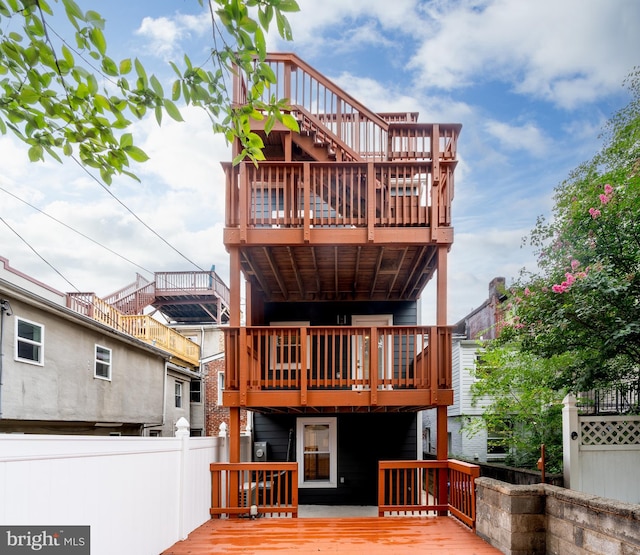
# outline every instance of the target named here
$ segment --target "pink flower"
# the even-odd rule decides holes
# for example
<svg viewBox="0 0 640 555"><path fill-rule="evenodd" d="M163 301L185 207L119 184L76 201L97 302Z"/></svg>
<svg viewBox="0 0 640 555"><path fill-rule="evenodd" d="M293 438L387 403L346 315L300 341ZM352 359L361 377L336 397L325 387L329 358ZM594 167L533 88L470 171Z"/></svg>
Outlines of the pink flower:
<svg viewBox="0 0 640 555"><path fill-rule="evenodd" d="M605 194L609 196L610 195L613 193L613 187L609 184L605 184L604 186L604 190Z"/></svg>
<svg viewBox="0 0 640 555"><path fill-rule="evenodd" d="M580 263L579 261L574 259L574 260L571 261L571 268L574 272L580 265Z"/></svg>
<svg viewBox="0 0 640 555"><path fill-rule="evenodd" d="M565 282L563 282L563 284L565 283L568 285L566 286L571 286L575 281L575 277L570 273L566 273L565 276L567 281Z"/></svg>
<svg viewBox="0 0 640 555"><path fill-rule="evenodd" d="M563 284L562 285L554 284L552 287L552 291L556 293L563 293L566 291L567 287Z"/></svg>
<svg viewBox="0 0 640 555"><path fill-rule="evenodd" d="M606 204L608 203L610 199L607 195L603 194L601 194L600 193L599 198L602 204Z"/></svg>
<svg viewBox="0 0 640 555"><path fill-rule="evenodd" d="M589 208L589 213L593 219L594 219L598 218L601 214L601 211L597 209L593 208Z"/></svg>
<svg viewBox="0 0 640 555"><path fill-rule="evenodd" d="M527 286L524 290L524 295L527 296L531 295L531 292L529 288Z"/></svg>

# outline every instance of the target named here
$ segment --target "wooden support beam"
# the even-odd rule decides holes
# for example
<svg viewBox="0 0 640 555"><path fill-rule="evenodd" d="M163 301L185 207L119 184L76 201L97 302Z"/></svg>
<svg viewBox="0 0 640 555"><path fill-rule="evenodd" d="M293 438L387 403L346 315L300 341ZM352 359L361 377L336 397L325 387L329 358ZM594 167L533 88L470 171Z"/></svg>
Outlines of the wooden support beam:
<svg viewBox="0 0 640 555"><path fill-rule="evenodd" d="M263 247L264 254L275 277L282 294L285 299L288 299L288 291L285 283L278 266L271 253L270 249L266 247Z"/></svg>
<svg viewBox="0 0 640 555"><path fill-rule="evenodd" d="M286 249L289 255L289 258L291 265L298 287L299 293L301 298L305 298L306 294L303 282L301 276L300 271L295 259L294 251L292 247L287 247Z"/></svg>
<svg viewBox="0 0 640 555"><path fill-rule="evenodd" d="M374 272L370 290L370 298L372 298L374 294L377 278L379 274L381 264L383 259L384 251L384 247L380 247L376 264L375 272Z"/></svg>

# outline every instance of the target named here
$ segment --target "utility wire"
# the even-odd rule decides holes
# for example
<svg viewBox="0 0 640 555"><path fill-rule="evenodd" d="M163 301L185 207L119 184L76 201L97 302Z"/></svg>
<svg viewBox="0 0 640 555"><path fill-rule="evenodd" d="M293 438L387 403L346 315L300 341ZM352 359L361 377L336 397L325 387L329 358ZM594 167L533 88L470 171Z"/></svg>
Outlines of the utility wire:
<svg viewBox="0 0 640 555"><path fill-rule="evenodd" d="M39 258L56 273L77 292L80 290L71 282L56 268L37 252L35 248L33 247L0 215L0 221L6 225L9 229L11 231Z"/></svg>
<svg viewBox="0 0 640 555"><path fill-rule="evenodd" d="M163 237L146 223L125 204L105 185L90 172L75 156L70 156L73 160L82 170L114 199L141 224L154 235L180 256L195 267L201 271L206 272L206 271L171 244Z"/></svg>
<svg viewBox="0 0 640 555"><path fill-rule="evenodd" d="M33 209L73 232L77 234L115 255L134 266L153 276L154 272L134 262L123 255L113 250L105 245L74 228L42 210L32 204L0 186L0 190Z"/></svg>

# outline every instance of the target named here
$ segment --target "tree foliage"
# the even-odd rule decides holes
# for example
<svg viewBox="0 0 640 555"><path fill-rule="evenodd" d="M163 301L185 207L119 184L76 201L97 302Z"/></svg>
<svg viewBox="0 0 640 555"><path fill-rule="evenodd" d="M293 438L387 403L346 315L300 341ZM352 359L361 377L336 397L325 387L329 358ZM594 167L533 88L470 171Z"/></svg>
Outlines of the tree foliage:
<svg viewBox="0 0 640 555"><path fill-rule="evenodd" d="M537 250L539 271L523 273L513 290L513 323L502 332L502 342L517 340L521 351L547 359L563 356L563 366L558 366L555 387L578 392L640 379L640 72L635 71L626 82L632 94L632 101L608 122L603 149L591 160L581 165L556 190L552 222L539 221L529 238Z"/></svg>
<svg viewBox="0 0 640 555"><path fill-rule="evenodd" d="M271 97L267 103L262 101L263 93L277 78L265 61L266 52L265 33L275 20L280 35L289 41L293 35L284 13L299 10L296 0L208 0L214 38L219 35L221 47L212 48L207 68L193 64L187 56L180 62L170 63L176 75L168 94L155 75L149 75L139 58L115 60L108 56L104 18L94 10L83 11L74 0L0 0L0 133L11 131L29 147L28 154L31 161L44 160L46 155L61 162L63 156L72 156L85 165L97 169L105 182L109 184L115 174L123 173L135 177L128 169L131 161L143 162L148 157L134 142L132 134L126 131L133 122L152 112L159 125L165 115L181 122L179 102L203 108L211 118L214 131L224 133L229 142L239 138L244 148L235 161L248 157L254 160L263 159L261 138L250 131L250 118L268 118L267 129L277 120L296 130L298 124L286 112L288 100ZM233 106L227 87L230 74L236 68L247 76L247 104L242 106ZM73 27L73 37L65 38L55 30L54 9L64 14Z"/></svg>
<svg viewBox="0 0 640 555"><path fill-rule="evenodd" d="M474 371L476 381L471 385L472 403L483 407L481 426L498 433L507 452L506 463L515 466L535 469L540 453L540 445L545 443L548 471L559 472L562 468L562 401L564 393L553 388L558 367L565 363L564 357L549 359L540 358L530 353L521 352L517 344L492 341L483 345L480 360ZM477 420L468 427L472 434L478 431L479 424Z"/></svg>

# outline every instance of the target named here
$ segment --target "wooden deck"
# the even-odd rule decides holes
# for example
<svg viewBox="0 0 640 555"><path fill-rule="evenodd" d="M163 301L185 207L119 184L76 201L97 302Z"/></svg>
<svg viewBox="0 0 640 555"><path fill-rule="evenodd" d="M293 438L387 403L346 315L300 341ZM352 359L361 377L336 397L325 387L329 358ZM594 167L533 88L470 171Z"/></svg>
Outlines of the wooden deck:
<svg viewBox="0 0 640 555"><path fill-rule="evenodd" d="M161 555L232 555L236 554L251 555L316 555L324 553L352 555L414 555L499 555L501 552L487 543L452 517L369 517L364 518L301 518L285 519L275 518L215 520L209 521L191 533L186 541L179 542L167 550Z"/></svg>

